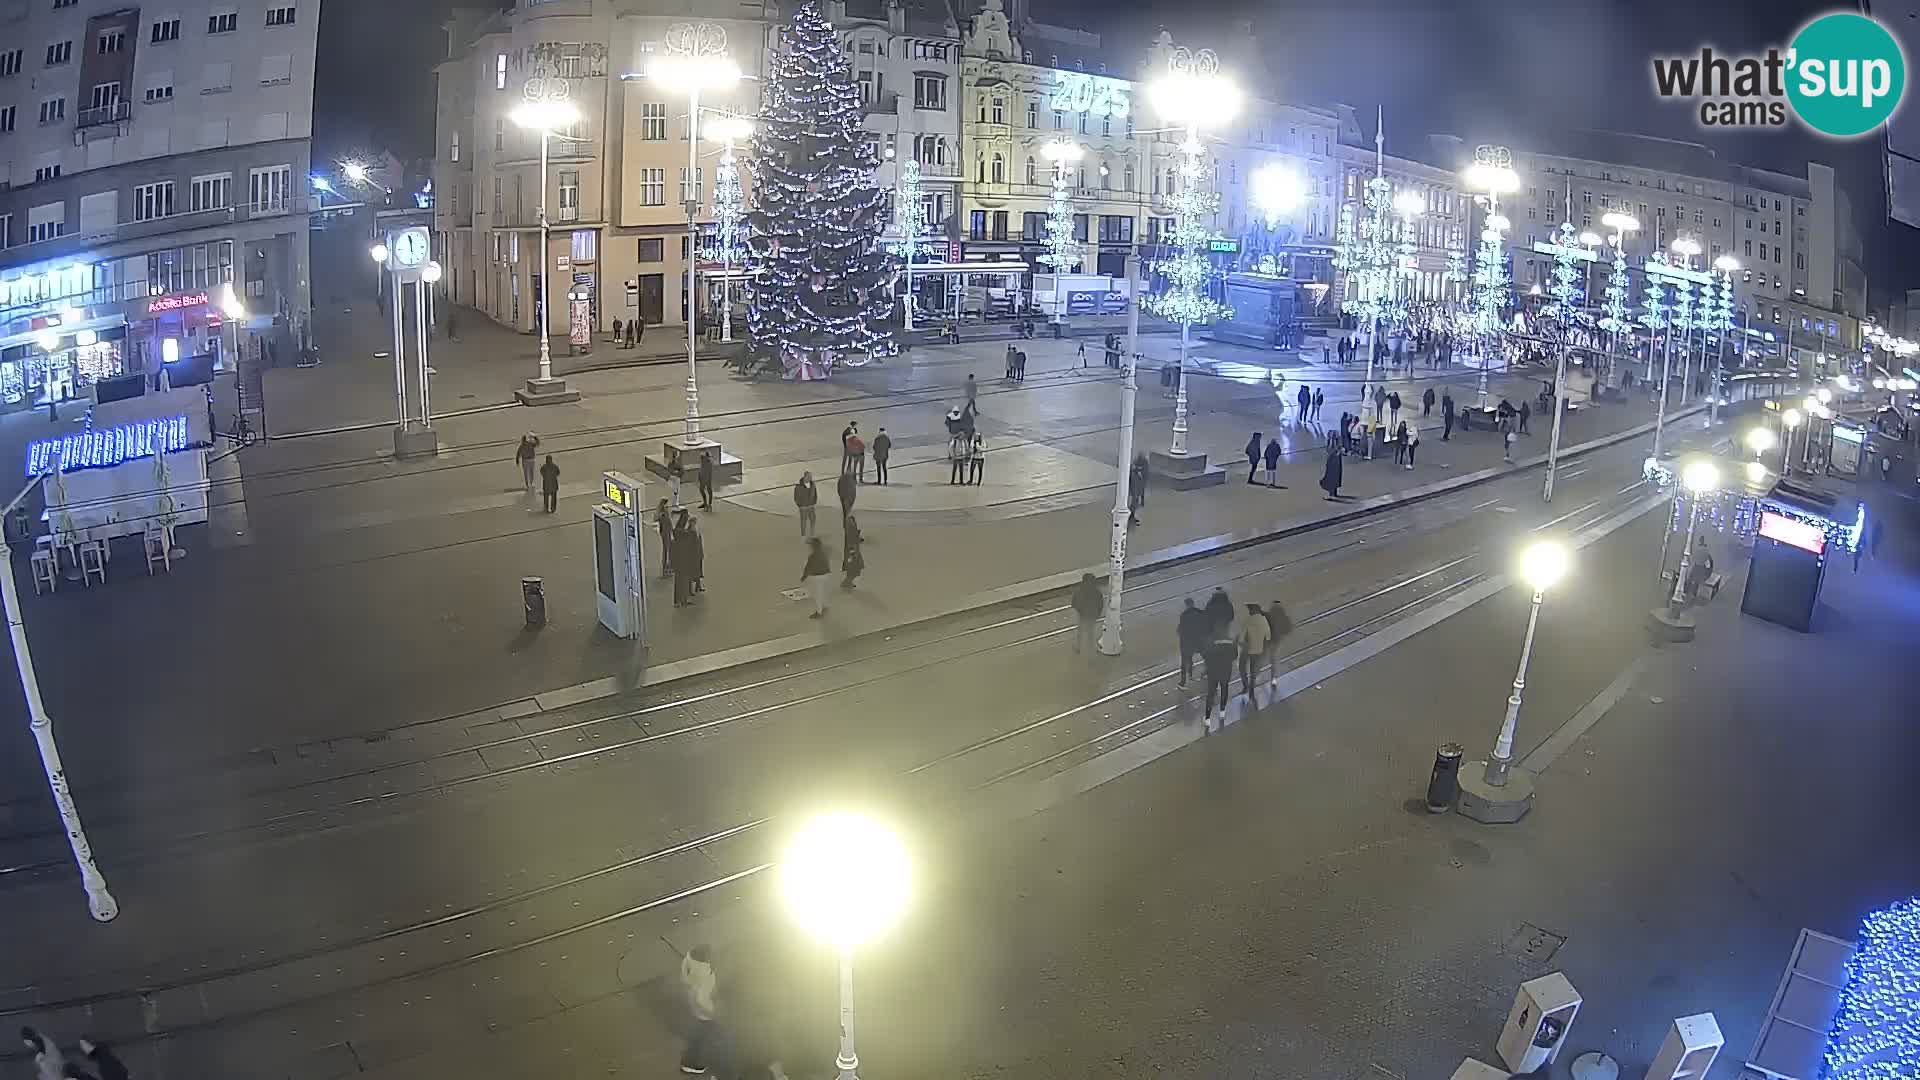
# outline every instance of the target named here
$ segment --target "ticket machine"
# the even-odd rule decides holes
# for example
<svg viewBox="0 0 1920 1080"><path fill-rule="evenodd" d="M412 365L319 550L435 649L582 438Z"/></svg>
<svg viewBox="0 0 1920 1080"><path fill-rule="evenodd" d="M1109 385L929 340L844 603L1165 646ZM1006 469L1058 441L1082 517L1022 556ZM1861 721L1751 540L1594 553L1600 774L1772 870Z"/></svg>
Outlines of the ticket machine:
<svg viewBox="0 0 1920 1080"><path fill-rule="evenodd" d="M596 604L599 620L614 636L646 642L646 580L643 547L640 541L642 488L639 481L619 471L603 472L603 502L594 509L594 528Z"/></svg>

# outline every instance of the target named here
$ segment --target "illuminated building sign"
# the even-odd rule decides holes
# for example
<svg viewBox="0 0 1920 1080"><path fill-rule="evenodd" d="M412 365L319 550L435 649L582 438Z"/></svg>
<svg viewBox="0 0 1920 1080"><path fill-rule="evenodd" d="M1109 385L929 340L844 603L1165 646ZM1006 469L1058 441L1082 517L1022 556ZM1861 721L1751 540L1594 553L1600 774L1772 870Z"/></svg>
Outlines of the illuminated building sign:
<svg viewBox="0 0 1920 1080"><path fill-rule="evenodd" d="M1826 538L1825 531L1815 524L1790 518L1773 512L1762 512L1760 522L1759 535L1817 555L1824 553Z"/></svg>
<svg viewBox="0 0 1920 1080"><path fill-rule="evenodd" d="M610 478L605 478L604 483L604 494L608 501L615 505L629 509L625 489L620 485Z"/></svg>
<svg viewBox="0 0 1920 1080"><path fill-rule="evenodd" d="M1055 111L1069 113L1082 113L1097 117L1123 118L1130 114L1130 98L1127 84L1120 80L1075 72L1061 72L1056 75L1055 86L1051 95L1051 108Z"/></svg>
<svg viewBox="0 0 1920 1080"><path fill-rule="evenodd" d="M151 457L158 451L172 452L188 449L191 436L188 418L183 414L169 418L158 418L97 430L92 429L31 443L27 450L25 472L30 477L51 473L58 458L63 471L114 466L142 457Z"/></svg>
<svg viewBox="0 0 1920 1080"><path fill-rule="evenodd" d="M1240 246L1237 240L1225 238L1215 238L1208 241L1208 251L1215 253L1225 253L1230 254L1239 252Z"/></svg>
<svg viewBox="0 0 1920 1080"><path fill-rule="evenodd" d="M159 297L150 301L147 308L149 314L156 314L200 306L204 306L210 303L210 294L203 292L195 293L171 295Z"/></svg>

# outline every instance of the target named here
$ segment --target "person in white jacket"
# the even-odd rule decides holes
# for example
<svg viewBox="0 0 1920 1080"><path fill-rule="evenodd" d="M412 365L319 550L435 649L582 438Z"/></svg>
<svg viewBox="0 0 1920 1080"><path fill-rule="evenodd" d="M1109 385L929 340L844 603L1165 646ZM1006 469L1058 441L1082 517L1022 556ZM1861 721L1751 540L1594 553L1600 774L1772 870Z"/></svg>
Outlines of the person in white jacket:
<svg viewBox="0 0 1920 1080"><path fill-rule="evenodd" d="M697 945L686 954L681 965L681 981L693 1021L693 1026L680 1062L680 1072L691 1075L704 1075L708 1070L707 1051L717 1013L716 998L717 981L712 964L710 950L707 945Z"/></svg>

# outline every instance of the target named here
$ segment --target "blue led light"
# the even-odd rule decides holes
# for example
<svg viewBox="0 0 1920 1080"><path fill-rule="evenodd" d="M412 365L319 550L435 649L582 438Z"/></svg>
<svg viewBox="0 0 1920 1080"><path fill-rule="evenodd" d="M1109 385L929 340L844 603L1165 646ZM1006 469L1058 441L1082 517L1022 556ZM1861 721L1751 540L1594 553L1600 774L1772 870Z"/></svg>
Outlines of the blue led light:
<svg viewBox="0 0 1920 1080"><path fill-rule="evenodd" d="M170 453L186 449L190 446L190 427L185 414L169 418L156 418L99 430L88 428L71 434L35 441L29 445L24 466L28 477L50 474L57 462L66 470L116 466L135 459L152 456L158 448Z"/></svg>
<svg viewBox="0 0 1920 1080"><path fill-rule="evenodd" d="M1847 968L1847 976L1824 1055L1821 1080L1892 1080L1920 1075L1920 899L1909 899L1865 916Z"/></svg>

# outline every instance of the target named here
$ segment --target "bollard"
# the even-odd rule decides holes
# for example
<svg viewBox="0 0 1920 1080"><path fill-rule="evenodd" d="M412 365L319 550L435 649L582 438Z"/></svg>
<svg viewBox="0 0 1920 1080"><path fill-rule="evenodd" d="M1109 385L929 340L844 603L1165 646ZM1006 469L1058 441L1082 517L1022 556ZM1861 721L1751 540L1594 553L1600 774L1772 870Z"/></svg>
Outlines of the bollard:
<svg viewBox="0 0 1920 1080"><path fill-rule="evenodd" d="M530 576L522 578L522 587L525 618L525 625L530 628L536 628L546 625L547 617L543 578Z"/></svg>
<svg viewBox="0 0 1920 1080"><path fill-rule="evenodd" d="M1442 745L1437 750L1426 798L1428 812L1436 814L1445 813L1453 804L1458 794L1458 774L1464 750L1460 744L1451 742Z"/></svg>

